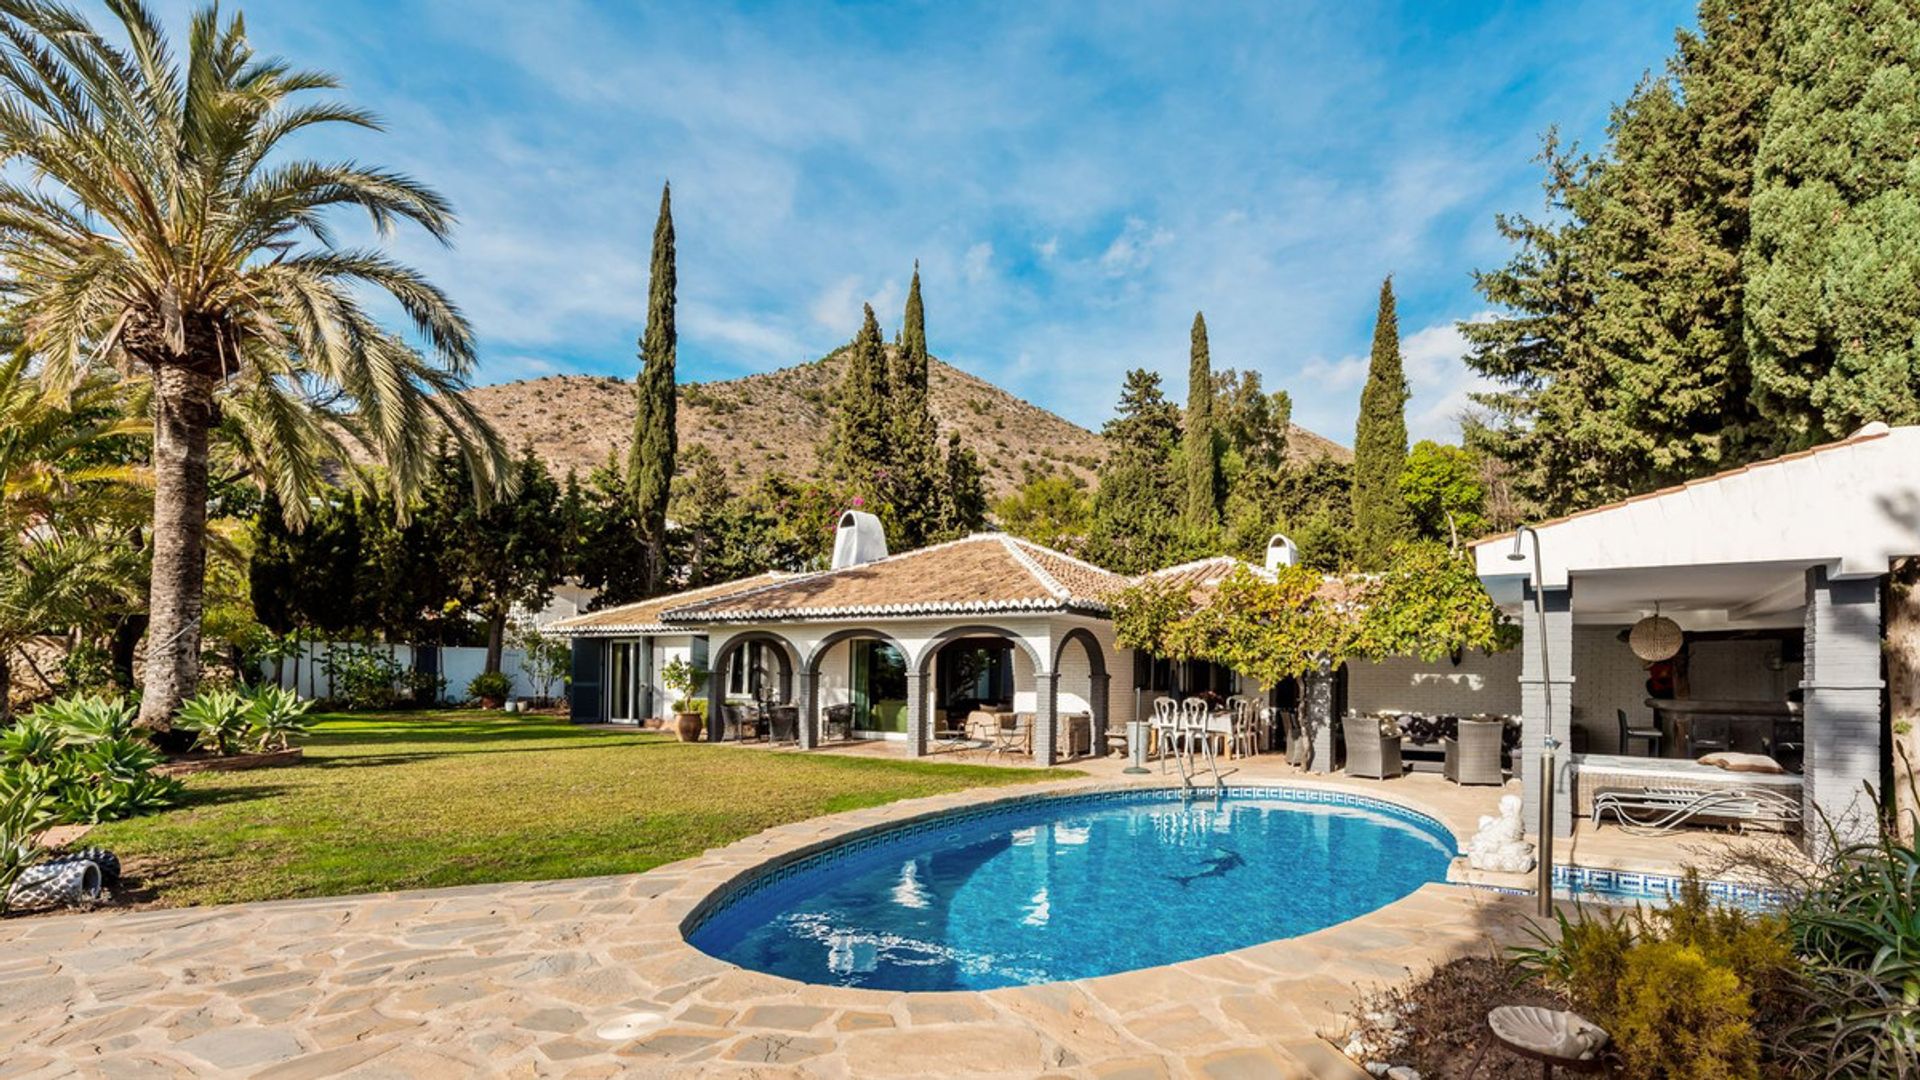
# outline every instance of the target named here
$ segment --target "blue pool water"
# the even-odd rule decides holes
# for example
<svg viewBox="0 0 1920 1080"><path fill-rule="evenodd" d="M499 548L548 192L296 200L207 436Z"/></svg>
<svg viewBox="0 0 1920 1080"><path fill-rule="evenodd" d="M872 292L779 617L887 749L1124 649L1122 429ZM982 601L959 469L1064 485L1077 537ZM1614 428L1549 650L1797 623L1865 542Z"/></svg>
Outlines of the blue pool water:
<svg viewBox="0 0 1920 1080"><path fill-rule="evenodd" d="M1368 912L1445 877L1455 841L1437 822L1395 807L1296 791L1257 789L1186 803L1175 793L1130 792L1119 796L1046 799L956 816L843 845L748 883L698 925L688 939L708 954L753 969L808 982L898 990L979 989L1086 977L1171 963L1311 932Z"/></svg>

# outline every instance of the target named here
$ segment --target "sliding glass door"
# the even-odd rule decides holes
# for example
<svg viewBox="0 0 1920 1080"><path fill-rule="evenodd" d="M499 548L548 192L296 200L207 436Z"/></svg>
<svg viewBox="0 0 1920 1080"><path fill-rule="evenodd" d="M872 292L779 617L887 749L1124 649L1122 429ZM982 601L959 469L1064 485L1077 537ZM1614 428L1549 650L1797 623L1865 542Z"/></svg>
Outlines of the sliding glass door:
<svg viewBox="0 0 1920 1080"><path fill-rule="evenodd" d="M849 683L852 692L855 728L859 730L886 733L904 733L906 729L907 671L905 659L891 644L874 639L859 639L851 643L851 667Z"/></svg>
<svg viewBox="0 0 1920 1080"><path fill-rule="evenodd" d="M607 720L617 722L637 722L640 705L636 685L638 643L633 641L614 641L608 643L606 667L604 677L607 699Z"/></svg>

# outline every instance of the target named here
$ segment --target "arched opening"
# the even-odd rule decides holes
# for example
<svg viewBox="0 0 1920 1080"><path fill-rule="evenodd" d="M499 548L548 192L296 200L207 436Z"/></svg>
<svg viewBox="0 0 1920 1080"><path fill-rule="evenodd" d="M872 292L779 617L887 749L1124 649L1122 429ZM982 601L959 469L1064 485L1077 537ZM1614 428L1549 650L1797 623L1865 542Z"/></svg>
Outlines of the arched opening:
<svg viewBox="0 0 1920 1080"><path fill-rule="evenodd" d="M910 677L910 652L893 637L875 629L859 628L836 632L821 640L810 653L803 668L813 681L816 708L826 721L822 735L828 739L840 735L857 738L907 738L911 737L913 681Z"/></svg>
<svg viewBox="0 0 1920 1080"><path fill-rule="evenodd" d="M1028 737L1020 718L1030 718L1039 706L1036 691L1044 666L1043 659L1021 635L992 625L969 625L950 628L936 637L921 657L919 672L928 687L931 740L956 748L1003 747Z"/></svg>
<svg viewBox="0 0 1920 1080"><path fill-rule="evenodd" d="M770 708L793 706L798 653L789 641L769 631L751 631L728 639L711 661L706 688L709 741L738 740L750 734L765 735L771 733L762 725L771 725L772 717L766 714Z"/></svg>
<svg viewBox="0 0 1920 1080"><path fill-rule="evenodd" d="M1084 628L1074 628L1060 638L1056 646L1053 667L1056 677L1057 718L1055 723L1061 757L1102 756L1107 749L1110 679L1103 650L1096 636Z"/></svg>

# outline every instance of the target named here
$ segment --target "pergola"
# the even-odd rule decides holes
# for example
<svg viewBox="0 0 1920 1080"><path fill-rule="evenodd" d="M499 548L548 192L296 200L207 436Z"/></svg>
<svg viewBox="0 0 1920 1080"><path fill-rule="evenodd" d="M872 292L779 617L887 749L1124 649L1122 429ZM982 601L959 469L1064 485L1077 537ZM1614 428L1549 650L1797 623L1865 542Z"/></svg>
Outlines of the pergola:
<svg viewBox="0 0 1920 1080"><path fill-rule="evenodd" d="M1542 746L1549 734L1564 747L1571 743L1573 685L1582 668L1572 640L1576 624L1626 624L1657 611L1690 631L1801 627L1804 632L1805 675L1800 685L1806 742L1803 811L1809 824L1823 815L1846 838L1871 831L1887 761L1882 648L1882 591L1892 560L1920 552L1920 427L1873 425L1844 440L1535 525L1539 551L1509 532L1473 544L1478 573L1491 595L1522 627L1522 750L1527 822L1538 822ZM1571 756L1559 755L1553 827L1562 836L1572 832Z"/></svg>

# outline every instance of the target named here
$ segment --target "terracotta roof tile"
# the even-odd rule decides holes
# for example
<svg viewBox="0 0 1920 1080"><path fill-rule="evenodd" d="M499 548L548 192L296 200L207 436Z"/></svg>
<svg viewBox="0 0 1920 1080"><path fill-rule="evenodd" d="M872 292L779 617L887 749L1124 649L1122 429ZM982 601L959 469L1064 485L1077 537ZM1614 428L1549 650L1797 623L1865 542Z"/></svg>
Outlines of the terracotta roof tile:
<svg viewBox="0 0 1920 1080"><path fill-rule="evenodd" d="M1000 534L980 534L855 566L794 577L735 594L684 604L662 613L671 622L688 623L1030 610L1041 611L1073 609L1105 612L1107 597L1128 583L1125 578L1053 550Z"/></svg>
<svg viewBox="0 0 1920 1080"><path fill-rule="evenodd" d="M751 577L661 596L558 620L547 627L547 632L580 635L639 633L686 632L687 628L666 625L660 620L661 613L671 608L697 602L715 600L795 577L792 573L769 572Z"/></svg>

